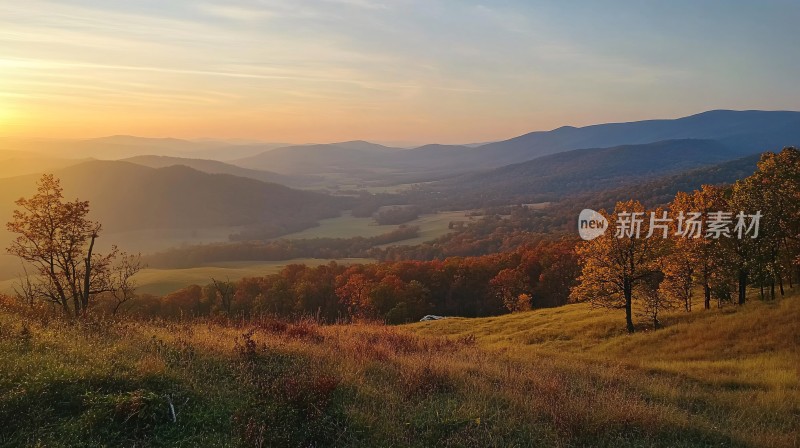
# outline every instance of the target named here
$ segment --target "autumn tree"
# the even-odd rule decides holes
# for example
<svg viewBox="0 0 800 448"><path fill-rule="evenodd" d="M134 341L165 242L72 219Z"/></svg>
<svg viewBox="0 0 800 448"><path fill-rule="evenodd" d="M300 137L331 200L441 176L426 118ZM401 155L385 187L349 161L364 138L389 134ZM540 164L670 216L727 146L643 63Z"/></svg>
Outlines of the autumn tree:
<svg viewBox="0 0 800 448"><path fill-rule="evenodd" d="M739 271L739 302L743 303L745 299L745 287L749 280L755 280L763 290L764 283L770 287L770 296L774 299L776 281L783 295L785 277L792 283L792 272L800 261L800 198L800 151L795 148L786 148L779 153L766 152L762 155L755 173L747 178L736 182L732 190L732 199L733 207L748 214L757 213L761 216L761 223L757 238L745 238L734 241L730 251L735 257Z"/></svg>
<svg viewBox="0 0 800 448"><path fill-rule="evenodd" d="M540 245L537 249L540 255L541 272L536 280L532 295L534 299L532 306L537 307L552 307L564 305L568 302L571 288L574 287L580 272L580 268L575 251L575 242L570 239L546 245Z"/></svg>
<svg viewBox="0 0 800 448"><path fill-rule="evenodd" d="M96 296L130 287L129 279L139 270L140 265L114 265L118 257L126 258L114 247L106 256L95 253L95 243L101 232L101 225L88 219L89 201L65 201L59 180L50 174L46 174L37 182L37 191L31 198L22 198L16 201L17 208L13 213L13 217L6 228L17 235L7 249L10 254L20 257L24 262L33 267L35 276L26 275L22 289L29 300L42 300L60 307L68 316L80 316L86 314Z"/></svg>
<svg viewBox="0 0 800 448"><path fill-rule="evenodd" d="M716 212L727 212L728 206L721 188L705 185L691 193L679 192L669 206L672 218L670 225L670 242L672 246L665 258L663 266L665 275L664 284L661 289L672 298L683 302L686 311L691 311L694 286L699 285L703 289L704 309L709 309L713 291L716 284L727 281L722 255L721 239L707 238L705 233L707 217Z"/></svg>
<svg viewBox="0 0 800 448"><path fill-rule="evenodd" d="M529 289L525 281L525 275L516 269L507 268L502 270L488 282L493 292L503 303L506 309L513 312L529 310L531 306L530 301Z"/></svg>
<svg viewBox="0 0 800 448"><path fill-rule="evenodd" d="M625 310L627 331L631 333L635 331L633 320L634 291L657 269L655 262L660 258L663 245L663 232L647 237L651 227L648 216L643 206L637 201L617 202L614 213L608 218L611 228L601 236L579 244L576 250L582 262L582 269L577 286L572 289L571 298L577 301L587 300L597 306ZM655 216L661 216L662 210L657 210ZM616 223L616 230L612 229Z"/></svg>
<svg viewBox="0 0 800 448"><path fill-rule="evenodd" d="M666 294L662 287L663 281L663 273L658 271L653 271L651 275L647 276L637 289L637 293L640 295L642 304L640 314L652 321L653 329L657 329L661 327L661 322L659 318L664 311L674 309L677 303L670 295Z"/></svg>
<svg viewBox="0 0 800 448"><path fill-rule="evenodd" d="M350 316L361 317L372 317L375 312L375 308L371 301L371 294L376 284L362 273L354 273L350 275L343 274L336 280L342 284L336 288L336 294L340 301L346 308Z"/></svg>

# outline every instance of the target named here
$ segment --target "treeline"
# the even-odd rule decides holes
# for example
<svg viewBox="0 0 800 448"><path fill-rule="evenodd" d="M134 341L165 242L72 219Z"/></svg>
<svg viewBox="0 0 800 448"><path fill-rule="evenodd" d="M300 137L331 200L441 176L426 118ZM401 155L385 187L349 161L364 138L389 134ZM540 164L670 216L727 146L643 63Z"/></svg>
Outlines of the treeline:
<svg viewBox="0 0 800 448"><path fill-rule="evenodd" d="M418 207L414 206L391 206L393 207L384 208L375 213L374 218L377 224L382 225L392 225L403 224L414 220L418 218L420 212Z"/></svg>
<svg viewBox="0 0 800 448"><path fill-rule="evenodd" d="M291 318L312 315L327 322L357 318L381 319L391 323L414 321L427 314L470 316L488 316L535 307L551 307L565 304L578 271L573 240L542 241L537 244L504 253L483 256L429 261L408 261L344 266L333 262L321 266L289 265L277 274L231 282L216 281L204 286L194 285L163 297L143 296L127 304L126 313L144 316L174 317L219 314L248 317L265 314Z"/></svg>
<svg viewBox="0 0 800 448"><path fill-rule="evenodd" d="M688 311L692 309L696 289L700 289L704 308L709 309L713 300L720 306L725 302L745 303L748 287L756 286L762 298L775 299L777 292L784 294L785 285L793 287L800 263L800 150L786 147L781 153L764 153L759 160L756 172L728 187L705 186L690 193L678 193L668 206L669 214L673 219L667 224L648 219L651 213L660 218L668 211L659 207L649 210L638 201L619 202L612 213L604 213L612 227L630 220L632 213L641 213L645 218L640 224L638 238L633 232L617 234L612 230L593 240L579 244L577 250L581 260L581 274L571 296L576 300L589 300L598 305L626 310L627 331L634 332L633 311L636 307L658 327L658 314L665 309L679 305ZM688 218L693 215L701 230L688 232L690 224ZM652 232L654 236L644 238Z"/></svg>
<svg viewBox="0 0 800 448"><path fill-rule="evenodd" d="M391 246L374 253L374 257L384 261L444 259L450 257L459 257L478 256L493 253L513 251L517 247L529 244L535 244L542 240L558 238L568 233L564 232L539 233L536 229L542 226L542 220L548 220L548 211L534 210L524 206L515 206L487 209L483 218L472 222L457 231L449 233L433 240L413 246ZM568 235L574 235L573 231Z"/></svg>
<svg viewBox="0 0 800 448"><path fill-rule="evenodd" d="M402 225L392 231L372 237L332 238L322 238L263 241L250 241L227 243L220 243L186 246L171 249L145 257L144 260L149 266L165 268L180 268L191 267L213 262L232 261L278 261L299 258L368 258L380 252L373 247L415 238L419 235L419 227Z"/></svg>

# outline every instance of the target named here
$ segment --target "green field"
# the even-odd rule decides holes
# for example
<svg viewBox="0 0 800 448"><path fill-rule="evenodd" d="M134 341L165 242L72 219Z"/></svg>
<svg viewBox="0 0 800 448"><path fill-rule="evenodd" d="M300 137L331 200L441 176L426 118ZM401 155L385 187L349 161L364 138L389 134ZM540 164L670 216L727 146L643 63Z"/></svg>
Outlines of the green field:
<svg viewBox="0 0 800 448"><path fill-rule="evenodd" d="M195 229L153 229L132 231L104 233L98 241L104 243L98 247L102 251L107 251L110 244L115 244L123 250L133 253L152 253L183 245L193 245L229 241L229 235L239 232L244 228L221 226Z"/></svg>
<svg viewBox="0 0 800 448"><path fill-rule="evenodd" d="M372 217L353 217L349 212L345 212L341 216L320 221L320 225L306 230L281 236L280 239L340 238L350 238L359 236L366 237L372 237L387 233L400 227L395 225L377 225ZM391 244L415 244L437 238L450 232L448 226L451 221L461 221L470 220L465 215L466 211L450 211L423 215L417 219L405 224L420 226L420 237Z"/></svg>

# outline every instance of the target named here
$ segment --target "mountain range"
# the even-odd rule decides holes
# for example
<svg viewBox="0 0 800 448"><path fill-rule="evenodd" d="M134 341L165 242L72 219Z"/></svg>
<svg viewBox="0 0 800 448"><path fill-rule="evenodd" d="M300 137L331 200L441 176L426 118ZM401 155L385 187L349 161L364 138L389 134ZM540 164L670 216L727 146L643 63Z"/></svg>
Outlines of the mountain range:
<svg viewBox="0 0 800 448"><path fill-rule="evenodd" d="M310 225L353 204L354 198L293 189L333 185L347 191L370 186L418 184L415 198L437 197L446 202L511 201L539 198L556 199L583 191L612 188L647 179L710 166L764 151L800 144L800 111L737 111L717 110L672 120L655 120L560 128L550 131L534 132L503 141L479 145L426 145L407 150L363 141L275 147L277 144L264 144L156 139L122 136L68 142L48 141L34 153L25 145L15 146L4 140L0 152L0 214L7 217L15 199L32 192L37 173L55 171L70 196L90 200L96 217L113 229L177 228L262 225L268 227L267 235ZM213 153L216 160L191 157L202 152ZM121 157L122 161L85 159L101 155L105 158ZM382 203L391 205L392 198L384 198Z"/></svg>
<svg viewBox="0 0 800 448"><path fill-rule="evenodd" d="M735 154L725 145L715 140L681 139L644 144L624 145L607 148L592 148L567 151L544 156L525 162L513 164L490 170L464 175L434 183L430 188L449 191L454 195L478 195L483 198L491 197L497 199L537 195L548 196L548 200L572 193L584 191L594 191L658 176L715 164L731 160Z"/></svg>
<svg viewBox="0 0 800 448"><path fill-rule="evenodd" d="M537 131L506 140L477 146L431 144L408 150L361 142L295 146L275 149L252 156L230 161L237 166L272 171L284 174L316 174L347 173L351 175L363 174L362 179L375 179L376 173L382 175L397 173L430 173L430 180L450 174L489 169L532 160L536 158L578 149L619 147L688 139L714 142L716 154L727 160L784 146L800 144L800 112L786 111L743 111L715 110L677 119L651 120L622 123L601 124L583 127L564 126L550 131Z"/></svg>

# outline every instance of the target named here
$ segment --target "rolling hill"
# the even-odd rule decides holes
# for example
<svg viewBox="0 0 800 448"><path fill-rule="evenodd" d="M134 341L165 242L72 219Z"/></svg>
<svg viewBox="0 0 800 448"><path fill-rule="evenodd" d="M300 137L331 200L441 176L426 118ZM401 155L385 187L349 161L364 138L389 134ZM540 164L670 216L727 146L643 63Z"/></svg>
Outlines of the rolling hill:
<svg viewBox="0 0 800 448"><path fill-rule="evenodd" d="M4 150L0 150L0 178L12 177L29 174L39 173L50 170L56 170L87 161L85 159L63 158L53 157L33 152L26 151Z"/></svg>
<svg viewBox="0 0 800 448"><path fill-rule="evenodd" d="M114 160L152 154L175 157L225 160L251 156L285 144L263 143L237 143L214 140L187 140L172 138L152 138L123 135L84 139L22 139L4 138L0 139L0 151L10 150L34 152L54 158L77 159L91 158L105 160Z"/></svg>
<svg viewBox="0 0 800 448"><path fill-rule="evenodd" d="M227 174L235 176L253 179L265 182L279 183L285 185L297 185L302 184L301 178L297 176L287 176L267 171L249 169L214 160L198 159L153 155L145 155L122 159L124 161L153 168L162 168L179 165L186 166L199 171L211 174Z"/></svg>
<svg viewBox="0 0 800 448"><path fill-rule="evenodd" d="M430 185L431 189L444 190L456 195L468 195L494 198L542 195L560 196L583 191L595 191L662 175L714 164L730 160L733 156L727 146L712 140L697 140L687 139L666 141L640 145L627 145L608 148L578 149L545 156L526 162L514 164L488 171L461 176Z"/></svg>
<svg viewBox="0 0 800 448"><path fill-rule="evenodd" d="M40 446L421 446L795 447L800 439L800 389L798 385L800 297L792 292L787 298L769 302L752 301L743 306L663 315L664 329L625 334L620 312L600 310L583 303L481 319L454 318L394 327L369 322L319 326L312 321L287 322L266 318L252 322L211 319L173 323L150 320L100 319L76 323L33 315L27 307L0 306L0 388L0 438L7 446L26 446L34 439Z"/></svg>
<svg viewBox="0 0 800 448"><path fill-rule="evenodd" d="M267 170L287 174L317 174L339 172L356 172L368 170L393 169L405 167L405 159L402 155L406 150L384 146L362 141L353 141L340 143L303 145L291 146L269 150L257 155L236 160L231 163L239 166L254 169Z"/></svg>
<svg viewBox="0 0 800 448"><path fill-rule="evenodd" d="M60 178L67 198L77 197L90 201L94 219L100 220L107 230L113 231L164 228L196 228L214 226L237 226L270 223L285 225L295 222L314 222L319 219L335 215L341 207L341 200L317 193L297 190L280 185L226 174L209 174L184 166L178 165L161 168L152 168L122 161L90 161L55 171L56 176ZM0 218L7 220L17 198L33 193L38 174L0 180Z"/></svg>

